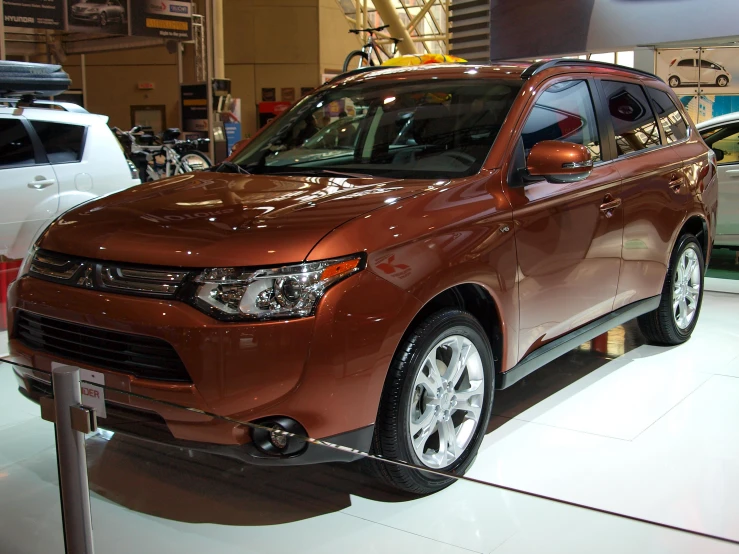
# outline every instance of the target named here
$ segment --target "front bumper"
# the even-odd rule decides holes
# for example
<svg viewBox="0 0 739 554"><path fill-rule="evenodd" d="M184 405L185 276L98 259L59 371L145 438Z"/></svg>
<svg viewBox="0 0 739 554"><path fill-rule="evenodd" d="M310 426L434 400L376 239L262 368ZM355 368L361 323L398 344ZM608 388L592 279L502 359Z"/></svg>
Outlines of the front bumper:
<svg viewBox="0 0 739 554"><path fill-rule="evenodd" d="M125 423L101 421L99 426L149 440L197 450L208 450L259 463L264 457L251 443L249 423L279 416L290 417L306 429L307 436L363 451L367 451L388 366L410 316L420 308L413 297L366 270L334 286L324 297L315 316L298 320L252 323L221 323L181 302L134 297L75 288L26 277L15 282L8 293L10 350L19 365L14 366L22 392L32 398L41 394L54 361L105 373L106 395L111 415L125 410ZM104 329L159 338L171 344L183 362L193 383L174 383L149 380L31 349L15 336L13 324L18 310ZM266 455L269 462L312 463L342 452L311 445L291 462ZM181 408L192 408L229 419L223 419ZM354 455L341 455L339 459L354 459ZM22 368L24 364L42 371Z"/></svg>

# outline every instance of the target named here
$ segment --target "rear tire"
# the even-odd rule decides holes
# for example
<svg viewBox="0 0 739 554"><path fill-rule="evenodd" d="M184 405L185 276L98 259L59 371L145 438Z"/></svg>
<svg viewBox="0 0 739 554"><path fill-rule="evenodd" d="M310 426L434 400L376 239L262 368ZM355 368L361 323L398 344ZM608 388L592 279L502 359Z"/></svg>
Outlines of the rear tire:
<svg viewBox="0 0 739 554"><path fill-rule="evenodd" d="M484 330L472 314L456 309L444 309L423 320L404 338L391 363L380 404L373 440L372 452L382 457L455 475L463 475L473 462L486 431L492 407L495 374L492 352ZM370 470L389 486L415 494L430 494L449 486L456 479L394 464L369 460Z"/></svg>
<svg viewBox="0 0 739 554"><path fill-rule="evenodd" d="M672 346L681 344L689 339L697 323L702 302L705 269L702 249L694 234L684 234L678 240L671 257L661 296L660 304L657 309L638 318L639 327L649 343L659 345Z"/></svg>
<svg viewBox="0 0 739 554"><path fill-rule="evenodd" d="M367 54L365 52L357 50L358 51L352 51L346 58L343 65L343 72L351 71L360 67L364 67L368 65L374 65Z"/></svg>

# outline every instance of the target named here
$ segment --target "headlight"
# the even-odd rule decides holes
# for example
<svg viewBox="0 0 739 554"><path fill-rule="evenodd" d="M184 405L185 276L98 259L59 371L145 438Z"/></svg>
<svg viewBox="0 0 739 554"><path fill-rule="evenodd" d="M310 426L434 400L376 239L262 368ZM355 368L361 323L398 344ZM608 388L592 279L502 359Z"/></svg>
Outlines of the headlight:
<svg viewBox="0 0 739 554"><path fill-rule="evenodd" d="M200 309L219 319L229 320L252 319L267 319L308 316L312 314L319 300L328 288L339 281L363 269L366 261L362 254L347 257L269 269L250 270L241 268L220 268L204 270L194 281L198 284L194 300Z"/></svg>
<svg viewBox="0 0 739 554"><path fill-rule="evenodd" d="M54 220L42 224L33 237L31 245L19 269L18 279L28 274L30 270L30 266L39 248L39 245Z"/></svg>
<svg viewBox="0 0 739 554"><path fill-rule="evenodd" d="M18 273L17 280L23 277L29 273L31 264L38 250L38 248L34 242L30 248L22 262Z"/></svg>

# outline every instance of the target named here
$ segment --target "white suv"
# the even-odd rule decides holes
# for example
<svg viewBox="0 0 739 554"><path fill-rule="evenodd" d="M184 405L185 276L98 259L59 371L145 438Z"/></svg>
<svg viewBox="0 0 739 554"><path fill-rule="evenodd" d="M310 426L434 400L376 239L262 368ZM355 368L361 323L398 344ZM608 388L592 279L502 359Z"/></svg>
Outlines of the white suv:
<svg viewBox="0 0 739 554"><path fill-rule="evenodd" d="M53 103L36 102L30 107L0 107L0 230L0 259L20 259L24 257L35 235L42 226L57 215L89 199L119 191L140 183L133 165L128 162L118 141L107 125L108 116L90 114L78 106Z"/></svg>

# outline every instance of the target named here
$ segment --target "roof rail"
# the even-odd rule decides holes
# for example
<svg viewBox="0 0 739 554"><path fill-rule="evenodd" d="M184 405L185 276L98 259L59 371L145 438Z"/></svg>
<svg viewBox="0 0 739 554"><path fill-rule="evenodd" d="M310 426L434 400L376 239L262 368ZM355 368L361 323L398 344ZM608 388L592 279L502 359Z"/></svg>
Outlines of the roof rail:
<svg viewBox="0 0 739 554"><path fill-rule="evenodd" d="M624 66L604 62L588 60L576 58L558 58L558 59L536 62L525 69L521 76L522 80L527 80L541 72L553 67L569 65L576 65L593 66L619 70L637 74L662 81L661 78L649 72Z"/></svg>
<svg viewBox="0 0 739 554"><path fill-rule="evenodd" d="M344 78L371 71L380 70L388 70L412 67L423 67L423 65L418 66L367 66L348 71L335 76L324 84L329 84ZM453 62L453 65L487 65L482 63L466 61L464 62ZM442 65L452 65L451 61L450 63L445 63Z"/></svg>
<svg viewBox="0 0 739 554"><path fill-rule="evenodd" d="M32 97L9 97L11 98L0 97L0 105L7 105L10 107L47 109L55 109L68 112L84 114L89 113L86 109L72 102L68 102L45 100L37 100Z"/></svg>
<svg viewBox="0 0 739 554"><path fill-rule="evenodd" d="M382 70L397 69L399 66L367 66L348 71L337 75L330 80L324 84L330 84L344 78L349 77L371 71Z"/></svg>

